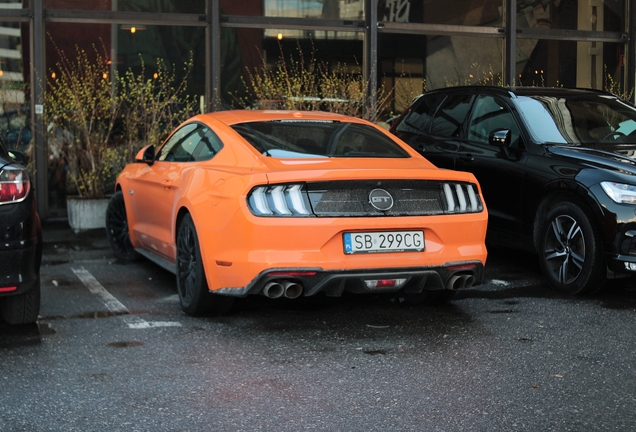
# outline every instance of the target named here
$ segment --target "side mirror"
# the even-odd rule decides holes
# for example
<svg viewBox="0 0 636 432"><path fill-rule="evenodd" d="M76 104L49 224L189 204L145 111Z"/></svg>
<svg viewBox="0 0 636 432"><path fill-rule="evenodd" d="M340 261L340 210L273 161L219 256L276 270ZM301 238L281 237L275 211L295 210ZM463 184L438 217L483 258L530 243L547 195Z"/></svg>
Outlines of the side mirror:
<svg viewBox="0 0 636 432"><path fill-rule="evenodd" d="M24 166L28 165L28 158L25 153L21 151L13 149L12 149L8 151L9 156L18 163Z"/></svg>
<svg viewBox="0 0 636 432"><path fill-rule="evenodd" d="M508 129L497 129L490 134L489 139L489 143L494 146L499 147L502 153L507 157L509 157L509 148L511 140L511 131Z"/></svg>
<svg viewBox="0 0 636 432"><path fill-rule="evenodd" d="M148 145L142 148L137 154L135 158L135 162L141 162L145 163L149 165L153 165L154 163L155 155L154 146Z"/></svg>

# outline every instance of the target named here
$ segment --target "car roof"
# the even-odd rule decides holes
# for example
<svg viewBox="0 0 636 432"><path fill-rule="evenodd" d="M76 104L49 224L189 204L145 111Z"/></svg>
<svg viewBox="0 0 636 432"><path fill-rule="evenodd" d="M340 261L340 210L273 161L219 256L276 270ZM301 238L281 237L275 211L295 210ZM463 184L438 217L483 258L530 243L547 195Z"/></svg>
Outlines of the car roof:
<svg viewBox="0 0 636 432"><path fill-rule="evenodd" d="M319 111L263 110L229 110L227 111L219 111L204 114L194 117L202 120L213 119L228 125L246 122L284 120L340 121L345 122L368 123L361 119L338 114Z"/></svg>
<svg viewBox="0 0 636 432"><path fill-rule="evenodd" d="M536 87L514 86L510 87L502 86L476 86L460 86L441 88L430 91L424 94L447 93L467 93L498 94L502 96L512 97L517 96L534 96L539 95L557 97L570 97L578 95L600 95L617 97L614 95L605 91L590 89L554 87Z"/></svg>

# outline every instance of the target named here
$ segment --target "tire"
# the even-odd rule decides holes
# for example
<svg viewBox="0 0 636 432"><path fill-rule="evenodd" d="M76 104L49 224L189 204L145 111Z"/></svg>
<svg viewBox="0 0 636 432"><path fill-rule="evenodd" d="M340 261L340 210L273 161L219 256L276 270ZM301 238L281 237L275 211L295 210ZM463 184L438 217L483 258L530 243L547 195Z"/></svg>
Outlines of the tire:
<svg viewBox="0 0 636 432"><path fill-rule="evenodd" d="M1 299L1 310L4 321L11 325L22 324L26 324L35 323L38 317L40 306L41 289L40 288L40 277L29 291L21 294L5 297Z"/></svg>
<svg viewBox="0 0 636 432"><path fill-rule="evenodd" d="M231 309L234 302L234 297L214 294L209 291L206 277L202 262L200 248L195 226L191 217L188 213L180 223L177 233L177 287L182 310L188 315L199 316L212 313L217 314L227 313Z"/></svg>
<svg viewBox="0 0 636 432"><path fill-rule="evenodd" d="M121 191L117 191L111 198L108 204L106 212L106 230L109 243L116 257L125 261L133 261L141 257L134 249L130 239L129 229L124 199L123 195Z"/></svg>
<svg viewBox="0 0 636 432"><path fill-rule="evenodd" d="M559 291L571 294L589 294L599 291L606 281L605 264L603 260L601 240L596 228L592 224L592 218L576 204L572 202L565 201L554 206L548 213L545 221L541 226L540 230L538 251L542 270L550 285Z"/></svg>

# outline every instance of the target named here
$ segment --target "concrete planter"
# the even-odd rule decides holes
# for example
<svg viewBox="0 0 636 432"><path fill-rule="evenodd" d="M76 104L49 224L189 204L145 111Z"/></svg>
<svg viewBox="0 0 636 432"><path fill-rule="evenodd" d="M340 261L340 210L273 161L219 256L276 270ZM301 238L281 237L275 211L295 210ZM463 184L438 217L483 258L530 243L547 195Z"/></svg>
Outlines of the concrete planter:
<svg viewBox="0 0 636 432"><path fill-rule="evenodd" d="M98 199L89 199L78 197L67 197L67 209L68 221L71 228L77 233L83 230L101 228L105 228L105 223L106 211L109 200L108 198Z"/></svg>

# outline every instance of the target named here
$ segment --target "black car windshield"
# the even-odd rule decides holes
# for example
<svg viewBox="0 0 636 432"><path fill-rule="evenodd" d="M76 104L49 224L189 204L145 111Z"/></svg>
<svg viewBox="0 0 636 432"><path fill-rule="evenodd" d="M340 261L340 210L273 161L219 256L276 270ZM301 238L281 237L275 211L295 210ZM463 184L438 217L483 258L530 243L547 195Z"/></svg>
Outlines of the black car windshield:
<svg viewBox="0 0 636 432"><path fill-rule="evenodd" d="M368 125L347 122L331 121L290 120L286 121L251 122L233 125L232 128L237 132L260 153L267 156L278 158L315 158L338 157L393 158L404 158L410 156L405 150L383 133Z"/></svg>
<svg viewBox="0 0 636 432"><path fill-rule="evenodd" d="M526 123L529 131L537 143L547 143L583 145L602 143L619 142L636 142L636 108L611 95L596 95L556 96L534 95L532 96L520 96L513 99Z"/></svg>

